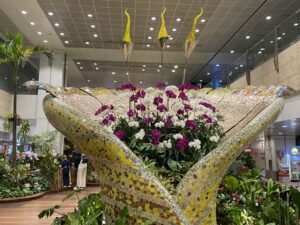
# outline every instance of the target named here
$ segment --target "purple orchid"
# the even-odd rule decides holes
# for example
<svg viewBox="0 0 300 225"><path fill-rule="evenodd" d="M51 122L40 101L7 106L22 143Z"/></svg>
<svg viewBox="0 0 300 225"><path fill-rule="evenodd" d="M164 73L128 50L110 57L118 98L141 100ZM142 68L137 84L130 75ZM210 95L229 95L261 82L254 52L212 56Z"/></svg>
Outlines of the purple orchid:
<svg viewBox="0 0 300 225"><path fill-rule="evenodd" d="M158 96L154 98L153 104L158 106L159 104L163 103L163 98L162 98L159 96Z"/></svg>
<svg viewBox="0 0 300 225"><path fill-rule="evenodd" d="M210 109L214 112L216 112L216 107L215 107L211 104L207 102L200 102L199 104L204 106L205 107Z"/></svg>
<svg viewBox="0 0 300 225"><path fill-rule="evenodd" d="M151 141L152 139L151 143L154 145L158 145L159 144L159 140L161 135L161 132L159 130L155 129L153 131L152 129L151 136Z"/></svg>
<svg viewBox="0 0 300 225"><path fill-rule="evenodd" d="M202 116L203 118L206 122L211 124L212 122L213 124L213 119L209 116L206 114L205 114Z"/></svg>
<svg viewBox="0 0 300 225"><path fill-rule="evenodd" d="M129 99L131 103L132 102L137 102L137 101L139 97L137 95L133 94L134 95L131 95Z"/></svg>
<svg viewBox="0 0 300 225"><path fill-rule="evenodd" d="M122 130L119 130L114 133L116 137L117 136L119 139L123 140L126 136L126 132Z"/></svg>
<svg viewBox="0 0 300 225"><path fill-rule="evenodd" d="M140 111L145 111L146 109L145 105L143 104L138 104L137 106L136 104L136 109Z"/></svg>
<svg viewBox="0 0 300 225"><path fill-rule="evenodd" d="M110 104L103 104L95 113L96 116L103 112L107 110L113 110L114 108L114 106Z"/></svg>
<svg viewBox="0 0 300 225"><path fill-rule="evenodd" d="M115 122L116 121L116 117L112 114L109 114L105 116L101 123L103 124L101 125L107 125L110 121Z"/></svg>
<svg viewBox="0 0 300 225"><path fill-rule="evenodd" d="M180 91L188 90L193 89L198 89L198 87L191 84L182 84L184 85L180 85L179 88Z"/></svg>
<svg viewBox="0 0 300 225"><path fill-rule="evenodd" d="M189 146L189 142L187 138L187 137L184 136L183 138L175 140L177 141L176 146L178 149L183 151L184 150Z"/></svg>
<svg viewBox="0 0 300 225"><path fill-rule="evenodd" d="M178 115L183 114L184 114L184 111L180 109L178 111L177 109L177 114L180 114Z"/></svg>
<svg viewBox="0 0 300 225"><path fill-rule="evenodd" d="M184 104L184 110L187 111L192 110L192 109L191 105L187 104Z"/></svg>
<svg viewBox="0 0 300 225"><path fill-rule="evenodd" d="M127 83L128 84L123 84L117 89L120 90L128 90L135 91L136 89L136 88L133 84Z"/></svg>
<svg viewBox="0 0 300 225"><path fill-rule="evenodd" d="M178 98L182 99L183 101L187 101L188 99L187 94L186 96L185 92L181 91L178 96Z"/></svg>
<svg viewBox="0 0 300 225"><path fill-rule="evenodd" d="M173 125L173 121L172 123L171 117L167 117L167 120L166 118L165 123L166 127L172 127Z"/></svg>
<svg viewBox="0 0 300 225"><path fill-rule="evenodd" d="M167 107L163 104L157 106L157 110L161 112L167 112L168 111Z"/></svg>
<svg viewBox="0 0 300 225"><path fill-rule="evenodd" d="M154 122L154 121L153 117L147 116L149 117L145 117L143 120L143 123L147 125L149 125Z"/></svg>
<svg viewBox="0 0 300 225"><path fill-rule="evenodd" d="M127 113L127 114L129 118L132 117L136 116L139 114L134 110L130 109Z"/></svg>
<svg viewBox="0 0 300 225"><path fill-rule="evenodd" d="M160 82L156 84L156 88L161 89L163 89L168 85L164 82Z"/></svg>
<svg viewBox="0 0 300 225"><path fill-rule="evenodd" d="M193 131L194 129L196 131L198 128L198 124L196 120L187 120L186 122L186 126L189 130Z"/></svg>
<svg viewBox="0 0 300 225"><path fill-rule="evenodd" d="M146 94L145 91L140 89L141 90L138 90L136 94L138 98L144 98Z"/></svg>
<svg viewBox="0 0 300 225"><path fill-rule="evenodd" d="M177 97L175 93L173 91L169 90L168 90L165 92L168 97L171 98L176 98Z"/></svg>

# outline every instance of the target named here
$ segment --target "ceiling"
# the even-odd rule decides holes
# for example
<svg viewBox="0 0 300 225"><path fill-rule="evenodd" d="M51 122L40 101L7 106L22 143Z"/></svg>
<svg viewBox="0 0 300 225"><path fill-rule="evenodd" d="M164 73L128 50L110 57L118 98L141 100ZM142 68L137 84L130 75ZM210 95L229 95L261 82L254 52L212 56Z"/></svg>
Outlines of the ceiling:
<svg viewBox="0 0 300 225"><path fill-rule="evenodd" d="M300 136L300 118L295 119L289 120L284 121L276 122L269 126L266 130L266 134L272 136L278 137L287 136Z"/></svg>
<svg viewBox="0 0 300 225"><path fill-rule="evenodd" d="M222 80L221 86L226 84L224 69L238 59L239 65L244 63L240 55L260 40L276 26L295 12L300 6L300 0L201 0L164 0L71 0L0 0L0 32L6 30L21 31L31 43L45 45L55 50L63 50L67 55L67 85L72 86L102 86L110 88L126 81L127 66L119 46L126 24L124 9L127 8L132 20L131 31L131 36L134 43L134 48L128 65L131 81L137 85L150 86L161 80L161 54L157 44L156 37L160 24L160 13L164 3L167 10L165 16L168 32L172 38L169 42L164 54L164 80L171 84L180 84L184 67L184 41L190 30L194 16L199 13L201 6L204 7L204 13L197 25L199 41L198 45L190 58L187 73L187 82L199 82L208 83L214 79ZM28 14L22 15L21 10L26 10ZM272 16L271 20L267 21L265 16ZM248 34L251 38L246 40ZM34 22L33 27L29 22ZM239 66L239 70L245 69ZM152 20L153 16L157 20ZM47 39L47 43L42 42ZM234 53L229 52L234 49ZM42 34L38 35L39 30Z"/></svg>

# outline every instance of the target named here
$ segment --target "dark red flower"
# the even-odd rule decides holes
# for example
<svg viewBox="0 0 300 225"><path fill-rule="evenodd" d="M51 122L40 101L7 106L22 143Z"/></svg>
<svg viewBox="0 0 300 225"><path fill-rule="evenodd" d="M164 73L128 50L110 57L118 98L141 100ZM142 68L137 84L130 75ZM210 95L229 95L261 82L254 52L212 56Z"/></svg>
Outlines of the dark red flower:
<svg viewBox="0 0 300 225"><path fill-rule="evenodd" d="M205 107L210 109L214 112L216 112L216 107L215 107L211 104L207 102L201 102L198 104L205 106Z"/></svg>
<svg viewBox="0 0 300 225"><path fill-rule="evenodd" d="M146 94L145 91L140 89L141 90L138 90L136 94L138 98L144 98Z"/></svg>
<svg viewBox="0 0 300 225"><path fill-rule="evenodd" d="M153 118L149 116L150 117L145 117L143 120L143 122L147 125L151 124L152 122L153 124L154 119Z"/></svg>
<svg viewBox="0 0 300 225"><path fill-rule="evenodd" d="M209 116L205 114L202 116L204 120L208 123L213 123L213 119Z"/></svg>
<svg viewBox="0 0 300 225"><path fill-rule="evenodd" d="M184 93L186 92L181 91L178 96L178 98L179 98L185 101L186 100L188 100L188 98L186 94Z"/></svg>
<svg viewBox="0 0 300 225"><path fill-rule="evenodd" d="M184 111L180 109L181 110L177 110L177 114L184 114Z"/></svg>
<svg viewBox="0 0 300 225"><path fill-rule="evenodd" d="M182 84L184 85L180 85L179 88L180 91L188 90L193 89L198 89L198 87L191 84Z"/></svg>
<svg viewBox="0 0 300 225"><path fill-rule="evenodd" d="M120 90L129 90L133 91L137 89L136 88L133 84L127 83L128 84L123 84L117 89Z"/></svg>
<svg viewBox="0 0 300 225"><path fill-rule="evenodd" d="M161 112L165 112L168 111L167 107L163 104L157 106L157 110Z"/></svg>
<svg viewBox="0 0 300 225"><path fill-rule="evenodd" d="M175 93L173 91L169 90L168 91L167 89L166 94L169 98L176 98L177 97Z"/></svg>
<svg viewBox="0 0 300 225"><path fill-rule="evenodd" d="M163 89L168 85L164 82L160 82L156 84L156 88L161 89Z"/></svg>
<svg viewBox="0 0 300 225"><path fill-rule="evenodd" d="M126 132L122 130L119 130L114 133L119 139L123 140L126 136Z"/></svg>
<svg viewBox="0 0 300 225"><path fill-rule="evenodd" d="M184 104L184 110L187 111L192 110L192 107L188 104Z"/></svg>
<svg viewBox="0 0 300 225"><path fill-rule="evenodd" d="M140 111L145 111L146 109L145 105L143 104L138 104L137 106L136 104L136 109Z"/></svg>
<svg viewBox="0 0 300 225"><path fill-rule="evenodd" d="M173 121L172 123L171 117L167 117L167 120L166 118L165 123L166 127L172 127L173 125Z"/></svg>
<svg viewBox="0 0 300 225"><path fill-rule="evenodd" d="M153 104L158 106L160 103L163 103L163 98L162 98L159 96L158 96L154 98L153 103Z"/></svg>
<svg viewBox="0 0 300 225"><path fill-rule="evenodd" d="M131 95L129 100L132 102L137 102L137 101L139 97L138 96L133 94L134 95Z"/></svg>
<svg viewBox="0 0 300 225"><path fill-rule="evenodd" d="M187 137L184 136L183 138L179 139L176 140L177 144L176 142L176 147L180 150L184 150L189 146L189 142L187 138Z"/></svg>
<svg viewBox="0 0 300 225"><path fill-rule="evenodd" d="M196 120L187 120L186 122L186 126L189 130L194 131L192 130L197 130L198 129L198 125Z"/></svg>
<svg viewBox="0 0 300 225"><path fill-rule="evenodd" d="M154 145L158 145L159 144L159 140L161 135L161 132L159 130L155 129L153 131L152 129L151 136L151 141L152 139L151 143Z"/></svg>
<svg viewBox="0 0 300 225"><path fill-rule="evenodd" d="M134 110L130 109L127 113L128 117L133 117L138 115L138 113Z"/></svg>

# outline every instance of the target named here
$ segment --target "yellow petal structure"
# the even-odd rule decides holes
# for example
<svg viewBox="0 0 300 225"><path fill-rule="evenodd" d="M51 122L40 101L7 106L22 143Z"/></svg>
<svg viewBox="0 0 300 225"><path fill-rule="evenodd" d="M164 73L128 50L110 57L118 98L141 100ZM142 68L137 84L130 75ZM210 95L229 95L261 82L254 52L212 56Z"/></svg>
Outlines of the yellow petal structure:
<svg viewBox="0 0 300 225"><path fill-rule="evenodd" d="M203 12L203 10L201 7L201 11L194 19L194 21L190 32L188 36L187 37L185 42L187 43L191 43L196 40L196 34L195 32L197 24L198 19L202 16Z"/></svg>
<svg viewBox="0 0 300 225"><path fill-rule="evenodd" d="M166 38L168 38L169 37L166 26L165 22L164 15L166 11L166 10L165 6L164 9L162 13L161 14L161 24L157 39Z"/></svg>
<svg viewBox="0 0 300 225"><path fill-rule="evenodd" d="M124 42L132 43L131 42L130 29L131 21L129 13L127 11L127 7L125 10L126 17L127 15L127 21L125 33L123 39Z"/></svg>

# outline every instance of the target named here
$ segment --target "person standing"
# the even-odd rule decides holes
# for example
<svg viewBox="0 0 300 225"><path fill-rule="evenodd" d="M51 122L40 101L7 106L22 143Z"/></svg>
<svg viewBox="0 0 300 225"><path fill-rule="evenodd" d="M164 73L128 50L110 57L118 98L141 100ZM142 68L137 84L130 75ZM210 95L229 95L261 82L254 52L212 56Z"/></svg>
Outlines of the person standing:
<svg viewBox="0 0 300 225"><path fill-rule="evenodd" d="M86 158L84 154L82 154L82 157L80 163L78 167L77 174L77 188L85 188L86 186L86 181L87 165L88 159Z"/></svg>
<svg viewBox="0 0 300 225"><path fill-rule="evenodd" d="M69 161L66 155L63 156L62 167L63 183L63 187L70 187L70 172L71 164L70 159Z"/></svg>

